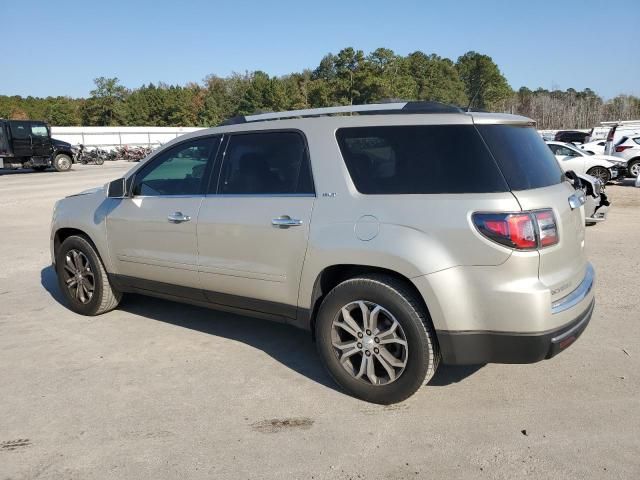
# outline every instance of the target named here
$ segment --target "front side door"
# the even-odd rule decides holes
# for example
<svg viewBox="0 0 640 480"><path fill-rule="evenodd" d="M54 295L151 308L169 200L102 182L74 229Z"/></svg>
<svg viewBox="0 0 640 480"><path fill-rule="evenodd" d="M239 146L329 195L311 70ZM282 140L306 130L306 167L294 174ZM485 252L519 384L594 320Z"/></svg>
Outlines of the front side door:
<svg viewBox="0 0 640 480"><path fill-rule="evenodd" d="M315 197L306 142L301 133L292 131L263 132L234 134L227 141L219 170L212 180L208 194L203 200L198 220L199 271L202 285L209 300L215 303L294 318L297 304L299 282L307 245L311 215Z"/></svg>
<svg viewBox="0 0 640 480"><path fill-rule="evenodd" d="M570 148L560 145L552 145L550 147L560 164L562 169L565 171L573 170L574 172L582 174L585 173L585 164L584 157L576 151Z"/></svg>
<svg viewBox="0 0 640 480"><path fill-rule="evenodd" d="M119 202L107 216L107 229L111 257L120 281L135 287L151 290L170 289L169 293L178 296L198 298L201 294L198 289L196 222L213 159L221 141L220 137L203 137L182 142L159 154L134 175L130 197L115 201Z"/></svg>
<svg viewBox="0 0 640 480"><path fill-rule="evenodd" d="M52 144L49 129L46 124L39 122L31 122L30 128L32 155L42 157L49 157L52 153Z"/></svg>

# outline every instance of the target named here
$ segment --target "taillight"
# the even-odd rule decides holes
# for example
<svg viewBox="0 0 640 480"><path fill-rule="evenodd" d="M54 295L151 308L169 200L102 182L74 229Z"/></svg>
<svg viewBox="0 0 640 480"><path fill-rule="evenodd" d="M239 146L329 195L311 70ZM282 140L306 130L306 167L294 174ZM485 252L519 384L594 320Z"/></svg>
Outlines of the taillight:
<svg viewBox="0 0 640 480"><path fill-rule="evenodd" d="M482 235L496 242L511 248L522 250L528 250L550 246L559 242L556 220L551 209L530 212L514 213L474 213L472 217L475 226Z"/></svg>
<svg viewBox="0 0 640 480"><path fill-rule="evenodd" d="M615 152L619 153L631 148L633 147L631 146L624 146L620 145L615 147Z"/></svg>
<svg viewBox="0 0 640 480"><path fill-rule="evenodd" d="M550 210L542 210L533 212L538 228L538 235L540 246L543 247L549 246L558 243L558 236L557 227L553 212Z"/></svg>

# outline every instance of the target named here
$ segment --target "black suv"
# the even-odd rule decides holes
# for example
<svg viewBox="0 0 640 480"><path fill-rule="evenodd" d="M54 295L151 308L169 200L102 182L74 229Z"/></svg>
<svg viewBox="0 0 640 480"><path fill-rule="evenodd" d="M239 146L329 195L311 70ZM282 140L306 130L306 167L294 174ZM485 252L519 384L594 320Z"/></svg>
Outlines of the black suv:
<svg viewBox="0 0 640 480"><path fill-rule="evenodd" d="M554 140L556 141L568 143L581 143L579 144L585 143L586 139L590 136L589 133L582 132L578 131L558 131L555 135Z"/></svg>
<svg viewBox="0 0 640 480"><path fill-rule="evenodd" d="M32 168L36 170L43 170L52 166L58 171L67 171L71 168L73 161L73 152L69 143L52 139L50 128L45 122L28 120L6 120L0 119L0 168L16 169L21 168Z"/></svg>

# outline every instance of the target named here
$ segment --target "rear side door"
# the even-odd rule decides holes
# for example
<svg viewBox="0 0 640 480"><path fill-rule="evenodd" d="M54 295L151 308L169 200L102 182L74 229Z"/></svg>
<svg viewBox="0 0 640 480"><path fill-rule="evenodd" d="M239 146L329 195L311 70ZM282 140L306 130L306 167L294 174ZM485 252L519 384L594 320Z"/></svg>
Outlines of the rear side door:
<svg viewBox="0 0 640 480"><path fill-rule="evenodd" d="M198 219L197 233L199 254L198 261L200 280L209 301L228 306L265 312L287 317L295 318L301 270L307 246L311 216L315 197L308 152L303 134L296 131L265 131L233 134L228 139L222 155L220 167L212 179L208 194L203 200Z"/></svg>
<svg viewBox="0 0 640 480"><path fill-rule="evenodd" d="M145 290L158 291L180 297L194 298L203 297L198 289L196 223L213 159L221 140L219 137L201 137L182 142L160 153L133 176L130 198L111 200L118 203L108 208L107 231L111 256L119 280L127 285Z"/></svg>
<svg viewBox="0 0 640 480"><path fill-rule="evenodd" d="M8 126L11 134L12 152L15 157L32 157L31 134L31 123L28 121L9 121Z"/></svg>

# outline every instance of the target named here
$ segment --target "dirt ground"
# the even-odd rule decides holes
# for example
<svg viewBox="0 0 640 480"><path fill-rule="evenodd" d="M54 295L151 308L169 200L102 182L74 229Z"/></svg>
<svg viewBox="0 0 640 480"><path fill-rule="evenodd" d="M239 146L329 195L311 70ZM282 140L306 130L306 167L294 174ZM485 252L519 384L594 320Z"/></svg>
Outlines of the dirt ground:
<svg viewBox="0 0 640 480"><path fill-rule="evenodd" d="M0 479L174 479L264 479L536 478L571 479L640 478L640 190L630 184L607 187L613 205L607 222L587 228L587 249L597 272L597 307L590 325L576 344L552 360L532 365L488 365L481 367L441 367L432 383L403 404L385 407L365 403L341 393L320 365L313 342L305 332L259 320L137 296L128 296L119 309L98 318L81 317L64 307L49 261L49 224L54 201L59 198L121 176L132 164L113 162L100 166L76 166L70 173L0 173Z"/></svg>

